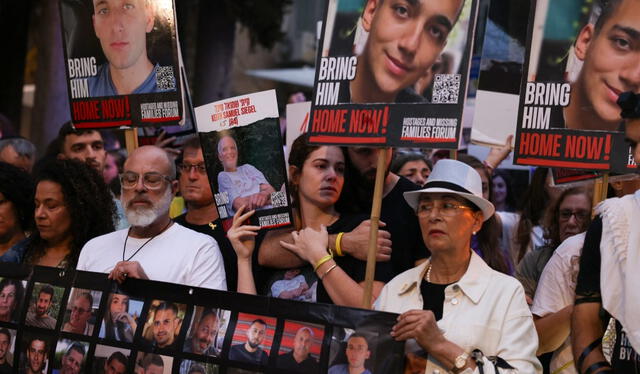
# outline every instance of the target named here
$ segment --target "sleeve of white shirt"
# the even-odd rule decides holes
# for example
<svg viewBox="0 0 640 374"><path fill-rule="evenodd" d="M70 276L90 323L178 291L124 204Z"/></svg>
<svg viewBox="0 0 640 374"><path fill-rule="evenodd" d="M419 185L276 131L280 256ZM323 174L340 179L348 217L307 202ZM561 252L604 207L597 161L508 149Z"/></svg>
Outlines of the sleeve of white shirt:
<svg viewBox="0 0 640 374"><path fill-rule="evenodd" d="M562 247L558 247L542 272L536 291L531 310L533 314L542 317L554 313L571 304L575 296L575 282L572 282L572 272L570 260L563 256L561 256L559 251Z"/></svg>
<svg viewBox="0 0 640 374"><path fill-rule="evenodd" d="M538 338L532 318L525 300L524 291L520 285L511 296L511 300L503 326L499 346L500 347L496 355L508 363L513 369L501 369L496 371L492 362L486 357L483 358L484 365L483 366L485 374L498 373L502 374L509 373L542 373L542 367L536 356L536 351L538 347ZM479 373L479 369L475 368L474 374ZM510 297L505 294L504 297Z"/></svg>
<svg viewBox="0 0 640 374"><path fill-rule="evenodd" d="M217 243L213 238L209 238L198 250L196 255L193 260L192 266L186 284L193 286L227 291L226 277L223 259Z"/></svg>

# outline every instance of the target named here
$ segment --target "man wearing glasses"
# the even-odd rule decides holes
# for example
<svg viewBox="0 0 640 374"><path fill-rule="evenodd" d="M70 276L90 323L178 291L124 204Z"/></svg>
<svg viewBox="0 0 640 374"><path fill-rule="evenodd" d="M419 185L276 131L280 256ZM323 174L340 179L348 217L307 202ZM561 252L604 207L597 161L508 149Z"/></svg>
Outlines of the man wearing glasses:
<svg viewBox="0 0 640 374"><path fill-rule="evenodd" d="M155 146L143 146L133 151L125 163L121 181L122 190L121 201L131 227L94 238L83 247L79 257L77 269L81 270L108 273L110 278L122 283L129 277L162 281L200 287L227 290L223 260L216 242L210 237L173 223L169 215L169 206L178 188L175 165L165 151Z"/></svg>
<svg viewBox="0 0 640 374"><path fill-rule="evenodd" d="M236 254L227 238L220 219L218 213L207 174L202 149L197 135L193 135L186 140L183 145L182 161L178 164L180 173L178 180L179 190L186 204L187 212L175 218L176 223L193 230L213 237L219 246L224 262L228 290L235 291L237 286L237 259Z"/></svg>
<svg viewBox="0 0 640 374"><path fill-rule="evenodd" d="M69 321L64 324L62 331L85 335L92 335L94 325L88 322L92 314L93 296L88 292L84 292L77 295L69 307L68 307L71 311Z"/></svg>

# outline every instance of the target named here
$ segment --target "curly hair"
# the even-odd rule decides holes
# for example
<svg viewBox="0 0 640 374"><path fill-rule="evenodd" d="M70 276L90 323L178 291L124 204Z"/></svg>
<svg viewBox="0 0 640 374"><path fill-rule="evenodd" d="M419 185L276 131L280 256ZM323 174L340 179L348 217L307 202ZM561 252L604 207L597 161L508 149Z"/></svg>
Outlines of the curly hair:
<svg viewBox="0 0 640 374"><path fill-rule="evenodd" d="M591 210L592 196L590 191L583 187L573 187L563 191L561 195L551 204L549 206L546 212L542 223L544 231L544 237L548 245L556 249L562 242L560 235L560 207L561 205L567 197L575 195L584 195L589 202L589 210ZM581 231L585 231L589 225L591 220L590 216L584 223L583 221Z"/></svg>
<svg viewBox="0 0 640 374"><path fill-rule="evenodd" d="M61 186L65 204L72 222L71 227L72 241L70 251L64 260L68 268L75 268L79 253L86 242L95 237L114 231L114 223L116 219L116 208L111 194L102 177L96 170L85 164L75 160L49 160L36 172L36 185L43 181L51 181ZM36 230L31 237L31 242L25 256L25 261L29 263L35 263L45 254L47 243Z"/></svg>
<svg viewBox="0 0 640 374"><path fill-rule="evenodd" d="M33 225L34 204L33 200L34 186L31 176L24 170L8 163L0 162L0 191L6 200L10 201L13 205L16 212L19 224L22 231L27 231L31 229Z"/></svg>

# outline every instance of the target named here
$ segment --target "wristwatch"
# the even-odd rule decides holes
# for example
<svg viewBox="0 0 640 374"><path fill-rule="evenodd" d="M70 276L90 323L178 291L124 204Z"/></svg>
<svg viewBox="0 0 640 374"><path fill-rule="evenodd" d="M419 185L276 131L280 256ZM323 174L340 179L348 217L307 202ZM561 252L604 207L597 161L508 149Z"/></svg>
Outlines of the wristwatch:
<svg viewBox="0 0 640 374"><path fill-rule="evenodd" d="M451 372L458 373L465 367L467 363L467 359L469 358L469 353L468 355L465 351L463 353L456 357L454 361L454 366Z"/></svg>

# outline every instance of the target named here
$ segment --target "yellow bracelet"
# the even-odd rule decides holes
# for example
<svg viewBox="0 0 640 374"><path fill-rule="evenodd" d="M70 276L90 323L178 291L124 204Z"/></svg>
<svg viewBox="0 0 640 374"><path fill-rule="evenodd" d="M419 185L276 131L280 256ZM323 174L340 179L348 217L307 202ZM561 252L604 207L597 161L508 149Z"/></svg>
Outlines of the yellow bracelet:
<svg viewBox="0 0 640 374"><path fill-rule="evenodd" d="M334 264L334 265L328 268L319 278L321 281L326 277L328 273L335 269L337 266L337 264Z"/></svg>
<svg viewBox="0 0 640 374"><path fill-rule="evenodd" d="M341 232L337 234L337 235L335 243L336 254L341 257L345 255L344 254L341 248L341 244L342 238L345 233L346 232Z"/></svg>
<svg viewBox="0 0 640 374"><path fill-rule="evenodd" d="M327 255L323 257L318 261L314 267L314 272L317 272L318 268L325 263L333 259L333 257L331 254L327 254Z"/></svg>

